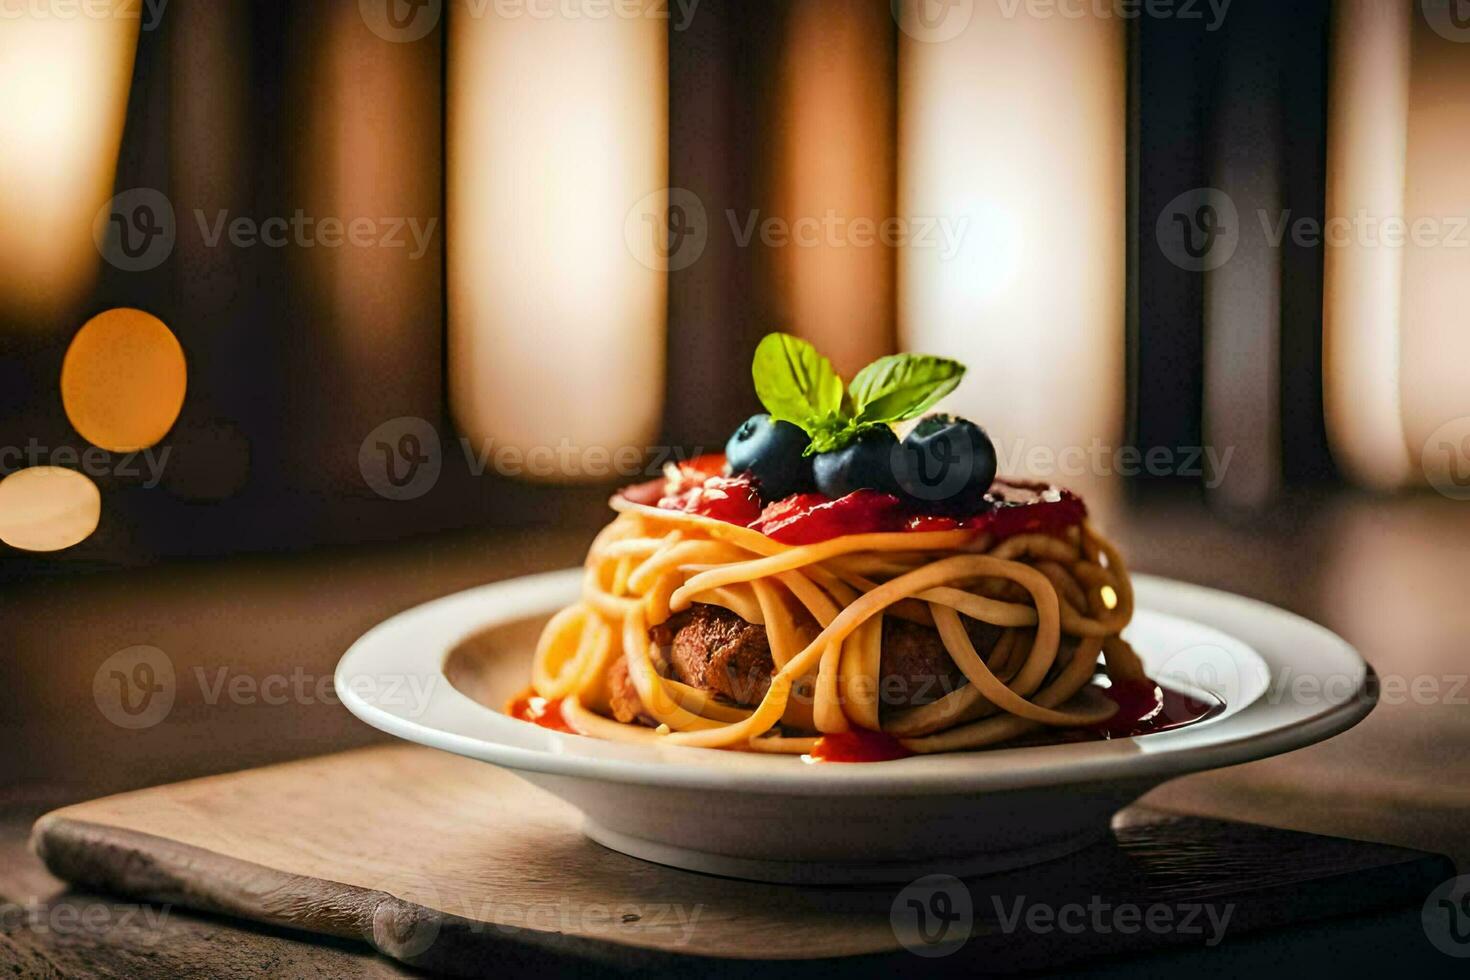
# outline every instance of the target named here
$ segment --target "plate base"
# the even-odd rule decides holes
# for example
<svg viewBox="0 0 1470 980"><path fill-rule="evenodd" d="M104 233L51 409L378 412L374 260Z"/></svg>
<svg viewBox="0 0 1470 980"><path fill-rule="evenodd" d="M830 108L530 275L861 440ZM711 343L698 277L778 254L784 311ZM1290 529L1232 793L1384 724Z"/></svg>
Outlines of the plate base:
<svg viewBox="0 0 1470 980"><path fill-rule="evenodd" d="M590 819L583 822L583 833L590 839L614 851L657 864L695 872L768 883L813 885L906 883L928 875L941 874L963 877L999 873L1060 858L1092 845L1107 837L1111 830L1105 825L1034 845L997 852L945 857L909 862L807 862L764 860L697 851L628 835L608 829Z"/></svg>

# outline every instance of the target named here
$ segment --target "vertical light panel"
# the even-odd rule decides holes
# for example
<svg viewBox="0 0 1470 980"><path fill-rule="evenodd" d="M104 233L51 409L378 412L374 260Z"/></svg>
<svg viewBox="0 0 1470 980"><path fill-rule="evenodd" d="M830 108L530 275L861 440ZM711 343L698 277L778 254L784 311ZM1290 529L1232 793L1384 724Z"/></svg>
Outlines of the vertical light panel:
<svg viewBox="0 0 1470 980"><path fill-rule="evenodd" d="M957 252L911 243L900 250L898 296L900 342L907 348L955 356L972 369L951 405L988 427L1008 468L1033 469L1017 451L1037 448L1054 454L1098 440L1112 448L1121 440L1124 404L1126 69L1125 22L1115 17L1040 17L978 3L958 34L956 19L970 5L951 5L950 28L936 32L917 19L903 21L899 55L900 213L912 226L948 227L959 240ZM1088 483L1085 474L1066 482Z"/></svg>
<svg viewBox="0 0 1470 980"><path fill-rule="evenodd" d="M1470 149L1470 28L1460 16L1464 5L1427 4L1414 20L1408 112L1403 222L1402 389L1404 431L1410 450L1431 482L1458 495L1466 492L1465 462L1470 450L1470 386L1466 380L1470 359L1470 288L1470 181L1466 181Z"/></svg>
<svg viewBox="0 0 1470 980"><path fill-rule="evenodd" d="M110 197L140 23L138 14L124 15L138 5L116 0L87 4L87 16L51 16L43 5L20 6L0 22L0 271L0 313L34 322L46 321L80 299L95 276L100 258L93 240L93 218Z"/></svg>
<svg viewBox="0 0 1470 980"><path fill-rule="evenodd" d="M776 273L788 320L783 326L814 342L848 378L873 358L892 352L894 342L893 311L894 250L881 231L894 212L894 20L885 1L831 5L818 0L798 0L787 7L787 28L783 43L778 98L776 215L792 226L793 239L776 250Z"/></svg>
<svg viewBox="0 0 1470 980"><path fill-rule="evenodd" d="M1325 249L1324 322L1323 340L1325 419L1335 459L1349 477L1362 484L1386 490L1406 482L1411 464L1404 438L1401 399L1401 301L1403 294L1404 252L1352 234ZM1359 213L1382 218L1404 215L1410 84L1412 5L1382 0L1335 5L1329 100L1329 132L1326 217L1329 222L1351 222Z"/></svg>
<svg viewBox="0 0 1470 980"><path fill-rule="evenodd" d="M449 5L448 137L449 305L448 362L451 407L460 432L475 442L532 451L539 447L608 448L651 445L657 434L663 394L667 270L681 261L679 232L692 217L690 207L668 208L668 106L666 5L652 0L638 16L628 16L628 5L566 4L529 16L529 8L465 2ZM574 477L576 465L553 472L531 466L533 476ZM662 247L643 250L634 247L638 236L653 235Z"/></svg>

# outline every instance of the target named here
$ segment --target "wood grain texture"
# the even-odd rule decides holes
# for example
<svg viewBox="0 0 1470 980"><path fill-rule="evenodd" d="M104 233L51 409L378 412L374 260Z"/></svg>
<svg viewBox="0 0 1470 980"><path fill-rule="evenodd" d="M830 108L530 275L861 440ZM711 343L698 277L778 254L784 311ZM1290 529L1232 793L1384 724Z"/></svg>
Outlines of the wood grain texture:
<svg viewBox="0 0 1470 980"><path fill-rule="evenodd" d="M125 897L73 888L51 875L27 848L28 835L42 808L32 803L7 802L0 798L0 976L20 978L99 978L103 980L275 980L282 977L329 977L338 980L380 980L412 976L406 967L378 955L361 943L323 938L302 943L300 933L239 920L199 914L171 903L144 903Z"/></svg>
<svg viewBox="0 0 1470 980"><path fill-rule="evenodd" d="M896 940L890 917L899 889L891 886L812 889L728 880L663 868L605 850L580 836L576 811L500 769L421 748L390 745L124 794L54 811L37 822L31 844L55 875L83 886L336 938L359 940L413 966L469 975L493 967L640 970L736 969L739 960L818 960L873 972L916 963ZM1231 910L1227 935L1308 919L1415 904L1453 870L1445 860L1411 851L1132 808L1118 820L1115 841L1046 865L967 883L976 918L969 942L944 962L945 970L1048 967L1104 953L1201 942L1211 933L1178 930L1036 929L1004 922L1017 907L1163 905L1178 922L1192 904Z"/></svg>

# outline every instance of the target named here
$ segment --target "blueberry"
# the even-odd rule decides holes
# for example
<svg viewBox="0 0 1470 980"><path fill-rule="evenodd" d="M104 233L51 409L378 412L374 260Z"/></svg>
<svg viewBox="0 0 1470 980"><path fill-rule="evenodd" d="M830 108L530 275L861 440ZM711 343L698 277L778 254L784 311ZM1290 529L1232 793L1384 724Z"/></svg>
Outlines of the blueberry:
<svg viewBox="0 0 1470 980"><path fill-rule="evenodd" d="M731 437L726 446L727 463L732 474L749 473L754 479L763 501L768 502L810 490L813 485L811 460L803 455L810 440L806 432L796 425L783 421L773 421L769 415L758 414L745 421Z"/></svg>
<svg viewBox="0 0 1470 980"><path fill-rule="evenodd" d="M907 496L922 503L965 502L976 501L990 489L997 473L997 460L994 445L983 429L969 421L945 415L928 417L920 422L901 444L895 467L899 484Z"/></svg>
<svg viewBox="0 0 1470 980"><path fill-rule="evenodd" d="M835 499L857 490L866 488L896 495L900 490L893 470L894 455L899 443L890 428L883 426L867 430L842 449L817 455L813 468L818 489L827 496Z"/></svg>

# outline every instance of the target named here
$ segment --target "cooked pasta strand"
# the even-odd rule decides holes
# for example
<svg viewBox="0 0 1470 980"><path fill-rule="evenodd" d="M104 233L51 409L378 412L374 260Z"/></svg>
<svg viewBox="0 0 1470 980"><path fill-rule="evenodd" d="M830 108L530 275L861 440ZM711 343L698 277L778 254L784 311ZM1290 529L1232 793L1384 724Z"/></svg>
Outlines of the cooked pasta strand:
<svg viewBox="0 0 1470 980"><path fill-rule="evenodd" d="M620 498L613 503L619 515L595 540L587 559L581 600L550 619L534 652L533 685L540 697L563 699L563 717L574 730L593 737L783 754L809 754L820 736L857 729L888 733L916 753L973 749L1001 743L1043 728L1091 725L1107 719L1114 706L1088 690L1101 658L1116 683L1146 680L1141 661L1119 634L1133 617L1134 595L1122 558L1111 544L1086 523L1050 534L1026 533L996 543L986 534L966 530L859 534L801 546L784 545L756 531L698 516L638 505ZM773 671L768 688L757 704L736 705L671 678L649 631L696 603L716 605L765 630ZM884 622L886 615L933 628L964 684L918 706L885 708L882 688ZM628 680L656 729L606 718L608 670L620 656L626 659ZM997 637L985 651L977 650L966 620L989 624Z"/></svg>

